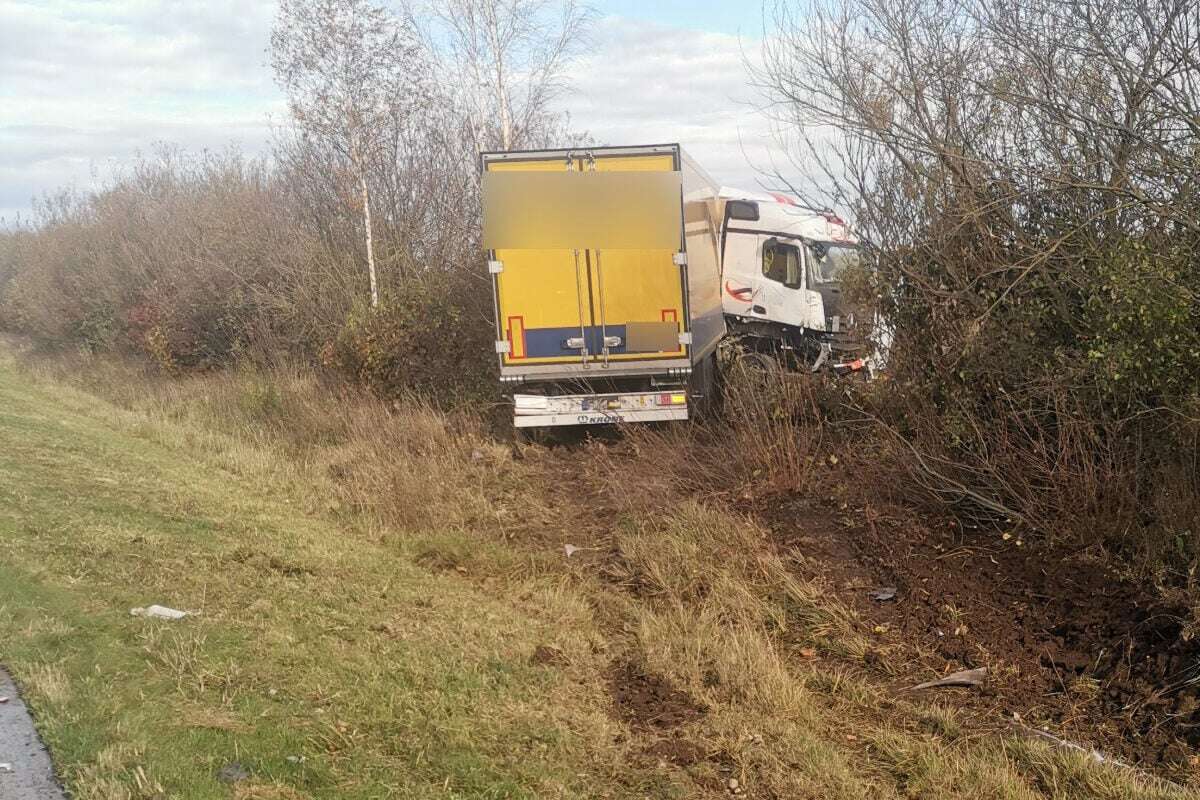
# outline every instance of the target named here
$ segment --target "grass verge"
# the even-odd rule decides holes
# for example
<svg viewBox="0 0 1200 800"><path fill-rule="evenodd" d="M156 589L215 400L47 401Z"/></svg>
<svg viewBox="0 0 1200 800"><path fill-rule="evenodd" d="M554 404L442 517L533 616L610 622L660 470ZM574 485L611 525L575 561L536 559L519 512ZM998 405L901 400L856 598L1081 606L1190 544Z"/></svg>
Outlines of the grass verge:
<svg viewBox="0 0 1200 800"><path fill-rule="evenodd" d="M121 364L94 362L23 367L0 355L0 595L0 657L23 686L63 779L77 798L515 797L681 797L733 795L770 798L1005 797L1187 797L1188 791L1002 731L964 731L950 702L892 697L862 659L875 645L851 614L792 573L753 523L715 504L671 492L634 490L667 453L633 455L616 471L592 445L564 453L531 447L514 455L469 418L450 418L412 401L393 406L324 389L302 371L224 373L183 379L148 378ZM177 623L131 617L129 608L158 603L198 612ZM221 769L236 762L250 777L225 784ZM567 558L564 543L583 548Z"/></svg>

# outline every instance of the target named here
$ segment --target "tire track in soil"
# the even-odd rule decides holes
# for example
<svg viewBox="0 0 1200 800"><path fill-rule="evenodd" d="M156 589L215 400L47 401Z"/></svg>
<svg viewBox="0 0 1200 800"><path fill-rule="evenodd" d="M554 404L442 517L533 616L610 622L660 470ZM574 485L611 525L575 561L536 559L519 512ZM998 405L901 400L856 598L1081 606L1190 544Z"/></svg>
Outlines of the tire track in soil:
<svg viewBox="0 0 1200 800"><path fill-rule="evenodd" d="M1043 724L1054 734L1169 778L1185 780L1194 776L1200 747L1200 684L1164 694L1161 688L1191 668L1200 676L1200 642L1181 637L1187 610L1169 603L1151 589L1122 578L1100 554L1030 539L1019 546L996 531L964 530L948 518L929 520L901 507L843 508L837 501L779 495L755 497L750 506L739 502L736 513L748 513L771 532L774 544L802 576L827 583L841 602L858 612L869 630L877 625L887 627L886 648L900 651L915 664L900 677L876 663L881 654L872 652L861 667L892 683L895 691L952 670L988 665L989 679L980 688L943 690L972 726L994 729ZM615 712L640 731L659 734L660 758L680 765L713 758L686 740L684 732L703 718L703 710L662 729L647 723L663 710L673 719L681 701L660 678L617 663L608 677ZM602 562L612 555L610 520L617 506L604 482L584 479L562 494L563 523L597 550L587 559ZM574 443L545 450L541 466L557 474L587 475L587 443ZM896 600L878 604L867 595L878 586L896 586ZM618 437L605 443L608 456L629 457Z"/></svg>

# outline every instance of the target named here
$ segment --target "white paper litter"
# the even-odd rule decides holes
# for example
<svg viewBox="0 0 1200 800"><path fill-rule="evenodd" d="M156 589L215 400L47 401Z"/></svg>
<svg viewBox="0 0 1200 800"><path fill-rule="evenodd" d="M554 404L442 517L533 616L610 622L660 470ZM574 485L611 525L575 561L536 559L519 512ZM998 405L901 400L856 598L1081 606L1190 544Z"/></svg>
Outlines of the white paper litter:
<svg viewBox="0 0 1200 800"><path fill-rule="evenodd" d="M131 609L130 614L136 616L157 618L175 620L181 619L192 613L158 605L151 605L147 607L139 607Z"/></svg>

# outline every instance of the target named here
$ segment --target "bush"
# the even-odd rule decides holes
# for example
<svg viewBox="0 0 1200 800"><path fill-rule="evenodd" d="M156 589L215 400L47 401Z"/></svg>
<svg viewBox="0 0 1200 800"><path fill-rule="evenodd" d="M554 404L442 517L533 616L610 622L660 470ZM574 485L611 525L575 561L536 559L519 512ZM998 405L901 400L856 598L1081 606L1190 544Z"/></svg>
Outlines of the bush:
<svg viewBox="0 0 1200 800"><path fill-rule="evenodd" d="M229 153L191 158L168 150L142 162L108 188L95 194L65 194L42 201L40 225L0 235L0 328L27 335L45 347L125 352L142 356L166 372L187 372L223 367L244 359L276 361L294 358L322 361L383 395L417 392L444 402L488 396L494 387L490 288L481 265L469 262L462 254L476 251L474 240L459 229L427 222L430 232L415 239L412 230L377 232L383 304L375 311L361 307L367 291L358 233L327 185L316 182L307 162L276 167Z"/></svg>
<svg viewBox="0 0 1200 800"><path fill-rule="evenodd" d="M889 383L879 402L865 407L884 434L886 472L901 475L897 491L977 519L1023 524L1049 535L1168 555L1183 568L1200 555L1195 543L1197 407L1200 402L1200 192L1194 141L1180 135L1200 114L1200 93L1190 89L1159 94L1153 87L1200 76L1195 62L1159 54L1194 51L1194 32L1174 24L1169 3L1119 10L1103 3L1038 0L1015 5L971 0L913 3L902 10L882 0L847 0L843 4L774 5L782 35L767 42L762 78L791 121L842 133L799 138L802 160L855 214L868 268L849 282L881 311L892 331ZM857 43L854 47L828 47L829 41Z"/></svg>
<svg viewBox="0 0 1200 800"><path fill-rule="evenodd" d="M1087 349L1088 381L1096 387L1097 401L1106 407L1132 413L1147 408L1179 406L1200 395L1200 264L1177 243L1163 242L1157 247L1143 239L1133 239L1111 257L1100 263L1082 301L1081 315L1086 325L1080 336Z"/></svg>
<svg viewBox="0 0 1200 800"><path fill-rule="evenodd" d="M296 223L266 165L231 153L188 159L169 151L152 161L144 161L106 190L92 195L64 195L42 202L40 227L13 235L11 276L0 295L0 324L52 346L81 346L94 350L130 350L143 353L166 369L208 368L230 362L250 348L272 349L295 342L294 330L278 337L279 300L293 288L300 267L319 275L317 242Z"/></svg>
<svg viewBox="0 0 1200 800"><path fill-rule="evenodd" d="M497 397L497 363L494 355L492 328L489 321L490 287L486 282L473 280L465 271L421 281L384 300L378 308L358 307L350 315L336 337L321 350L324 364L345 373L384 397L414 392L447 405L472 401L487 401ZM484 274L481 266L474 274Z"/></svg>

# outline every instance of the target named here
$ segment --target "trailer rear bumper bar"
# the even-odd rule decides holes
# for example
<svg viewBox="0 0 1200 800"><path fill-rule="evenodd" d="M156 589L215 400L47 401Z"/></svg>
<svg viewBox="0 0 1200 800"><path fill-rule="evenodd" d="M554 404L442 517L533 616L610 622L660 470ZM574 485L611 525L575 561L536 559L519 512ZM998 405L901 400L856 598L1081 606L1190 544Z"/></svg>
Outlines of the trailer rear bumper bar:
<svg viewBox="0 0 1200 800"><path fill-rule="evenodd" d="M686 357L657 360L622 361L612 360L607 367L601 366L602 362L591 362L585 366L578 359L573 363L540 364L517 367L504 365L500 371L502 384L518 384L524 382L601 379L623 377L678 376L682 382L692 371L692 363Z"/></svg>
<svg viewBox="0 0 1200 800"><path fill-rule="evenodd" d="M677 420L685 420L689 417L687 394L681 390L657 392L546 396L514 394L514 426L520 428L607 424Z"/></svg>

